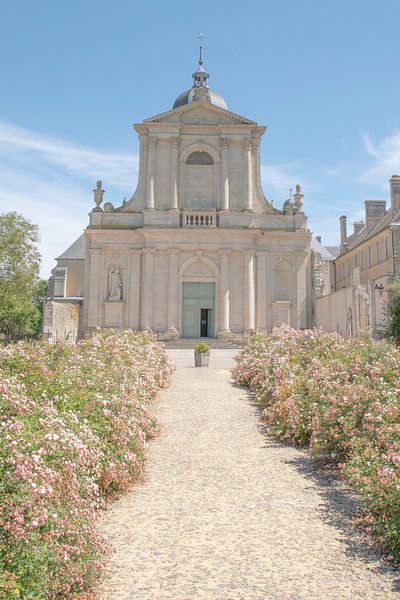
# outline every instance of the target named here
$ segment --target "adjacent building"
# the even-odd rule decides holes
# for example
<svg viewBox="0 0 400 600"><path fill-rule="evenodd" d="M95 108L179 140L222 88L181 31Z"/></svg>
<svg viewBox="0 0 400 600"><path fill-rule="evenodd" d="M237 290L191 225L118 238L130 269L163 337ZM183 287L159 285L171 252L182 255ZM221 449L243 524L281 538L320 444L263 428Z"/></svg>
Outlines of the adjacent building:
<svg viewBox="0 0 400 600"><path fill-rule="evenodd" d="M353 232L348 236L346 216L340 216L340 253L331 263L331 294L317 300L315 309L316 325L327 331L336 331L345 337L354 337L368 330L377 338L381 335L385 326L385 319L388 296L388 284L400 275L400 175L393 175L389 181L390 191L390 205L387 209L385 200L365 200L365 220L353 223Z"/></svg>

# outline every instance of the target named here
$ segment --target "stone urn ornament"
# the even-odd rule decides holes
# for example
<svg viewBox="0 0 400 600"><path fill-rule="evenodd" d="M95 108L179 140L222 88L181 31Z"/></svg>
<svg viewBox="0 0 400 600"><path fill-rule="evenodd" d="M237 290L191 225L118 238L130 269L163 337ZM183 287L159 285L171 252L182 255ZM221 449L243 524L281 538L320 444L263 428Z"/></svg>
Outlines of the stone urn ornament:
<svg viewBox="0 0 400 600"><path fill-rule="evenodd" d="M194 347L194 351L195 367L208 367L209 365L210 348L207 343L201 342Z"/></svg>
<svg viewBox="0 0 400 600"><path fill-rule="evenodd" d="M102 212L103 209L100 206L103 201L103 197L105 192L102 188L102 180L98 180L96 184L96 188L93 190L94 196L94 201L96 205L96 206L93 210L93 212Z"/></svg>

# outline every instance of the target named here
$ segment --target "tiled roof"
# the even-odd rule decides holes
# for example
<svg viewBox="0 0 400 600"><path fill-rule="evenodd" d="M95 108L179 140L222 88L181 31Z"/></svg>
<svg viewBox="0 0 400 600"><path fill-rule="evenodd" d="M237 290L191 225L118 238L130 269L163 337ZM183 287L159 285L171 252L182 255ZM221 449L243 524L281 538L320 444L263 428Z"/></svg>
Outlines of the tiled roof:
<svg viewBox="0 0 400 600"><path fill-rule="evenodd" d="M325 246L325 248L333 258L336 258L340 253L340 246Z"/></svg>
<svg viewBox="0 0 400 600"><path fill-rule="evenodd" d="M395 211L391 208L389 208L377 224L368 231L365 226L358 234L351 234L348 238L348 249L352 249L362 242L372 237L387 227L391 224L394 223L400 219L400 211Z"/></svg>
<svg viewBox="0 0 400 600"><path fill-rule="evenodd" d="M81 260L85 259L85 238L83 234L77 238L67 250L60 255L56 260L63 259L81 259Z"/></svg>
<svg viewBox="0 0 400 600"><path fill-rule="evenodd" d="M336 250L336 247L325 247L314 237L312 237L310 246L313 251L317 252L321 255L323 259L328 260L333 260L337 254L331 252L332 248Z"/></svg>

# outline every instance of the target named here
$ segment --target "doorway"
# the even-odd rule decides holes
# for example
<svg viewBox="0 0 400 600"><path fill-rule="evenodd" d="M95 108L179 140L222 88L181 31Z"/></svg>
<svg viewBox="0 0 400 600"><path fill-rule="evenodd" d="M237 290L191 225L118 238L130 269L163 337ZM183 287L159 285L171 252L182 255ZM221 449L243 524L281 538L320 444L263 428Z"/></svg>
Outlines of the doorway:
<svg viewBox="0 0 400 600"><path fill-rule="evenodd" d="M209 333L209 317L210 309L205 308L201 308L200 311L200 337L210 337L208 331Z"/></svg>
<svg viewBox="0 0 400 600"><path fill-rule="evenodd" d="M182 337L187 338L214 337L214 315L215 293L215 284L206 282L202 283L192 282L183 283L182 312Z"/></svg>

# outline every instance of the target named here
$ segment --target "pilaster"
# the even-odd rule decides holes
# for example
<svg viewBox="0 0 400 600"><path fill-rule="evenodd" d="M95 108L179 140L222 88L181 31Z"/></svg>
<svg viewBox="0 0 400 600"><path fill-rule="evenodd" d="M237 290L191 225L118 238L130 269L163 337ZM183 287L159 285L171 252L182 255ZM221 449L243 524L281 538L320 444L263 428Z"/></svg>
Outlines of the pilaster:
<svg viewBox="0 0 400 600"><path fill-rule="evenodd" d="M296 259L297 276L296 279L296 322L295 327L302 330L308 326L307 319L307 286L306 275L307 277L306 268L306 255L300 252Z"/></svg>
<svg viewBox="0 0 400 600"><path fill-rule="evenodd" d="M220 327L217 338L228 338L231 336L230 323L230 258L231 250L219 250L220 258L220 292L219 296L220 300Z"/></svg>
<svg viewBox="0 0 400 600"><path fill-rule="evenodd" d="M179 144L179 137L175 136L171 138L171 195L170 210L178 210L179 206L178 191L178 180L179 176L178 169L179 162L178 158Z"/></svg>
<svg viewBox="0 0 400 600"><path fill-rule="evenodd" d="M245 210L252 212L253 210L253 192L252 155L252 146L251 141L246 141L245 144L246 171L246 205Z"/></svg>
<svg viewBox="0 0 400 600"><path fill-rule="evenodd" d="M147 187L146 206L146 210L154 210L155 206L155 169L156 147L157 138L154 136L149 136L148 141L148 153L147 176Z"/></svg>
<svg viewBox="0 0 400 600"><path fill-rule="evenodd" d="M140 296L141 284L140 286L141 278L141 260L142 250L134 249L129 249L129 264L128 287L127 304L128 302L127 311L127 327L133 329L138 330L140 325Z"/></svg>
<svg viewBox="0 0 400 600"><path fill-rule="evenodd" d="M244 330L249 333L255 331L255 301L254 278L254 254L251 250L244 253Z"/></svg>
<svg viewBox="0 0 400 600"><path fill-rule="evenodd" d="M229 139L223 137L221 140L221 193L222 205L221 209L224 211L229 211L230 207L229 196Z"/></svg>
<svg viewBox="0 0 400 600"><path fill-rule="evenodd" d="M266 331L268 327L267 318L267 252L257 252L256 255L257 275L256 280L256 326L258 330Z"/></svg>
<svg viewBox="0 0 400 600"><path fill-rule="evenodd" d="M102 303L101 292L100 285L101 287L102 277L103 254L101 249L88 249L89 265L89 286L87 303L88 301L88 316L87 327L98 327L102 325L102 316L100 311Z"/></svg>
<svg viewBox="0 0 400 600"><path fill-rule="evenodd" d="M167 249L168 259L168 317L167 315L168 323L168 328L164 339L175 339L179 338L179 332L177 327L178 323L178 266L180 249Z"/></svg>
<svg viewBox="0 0 400 600"><path fill-rule="evenodd" d="M140 329L144 331L149 331L152 329L153 311L153 301L154 269L154 259L155 249L149 248L145 248L143 251L143 258L142 291L141 299L140 322Z"/></svg>

